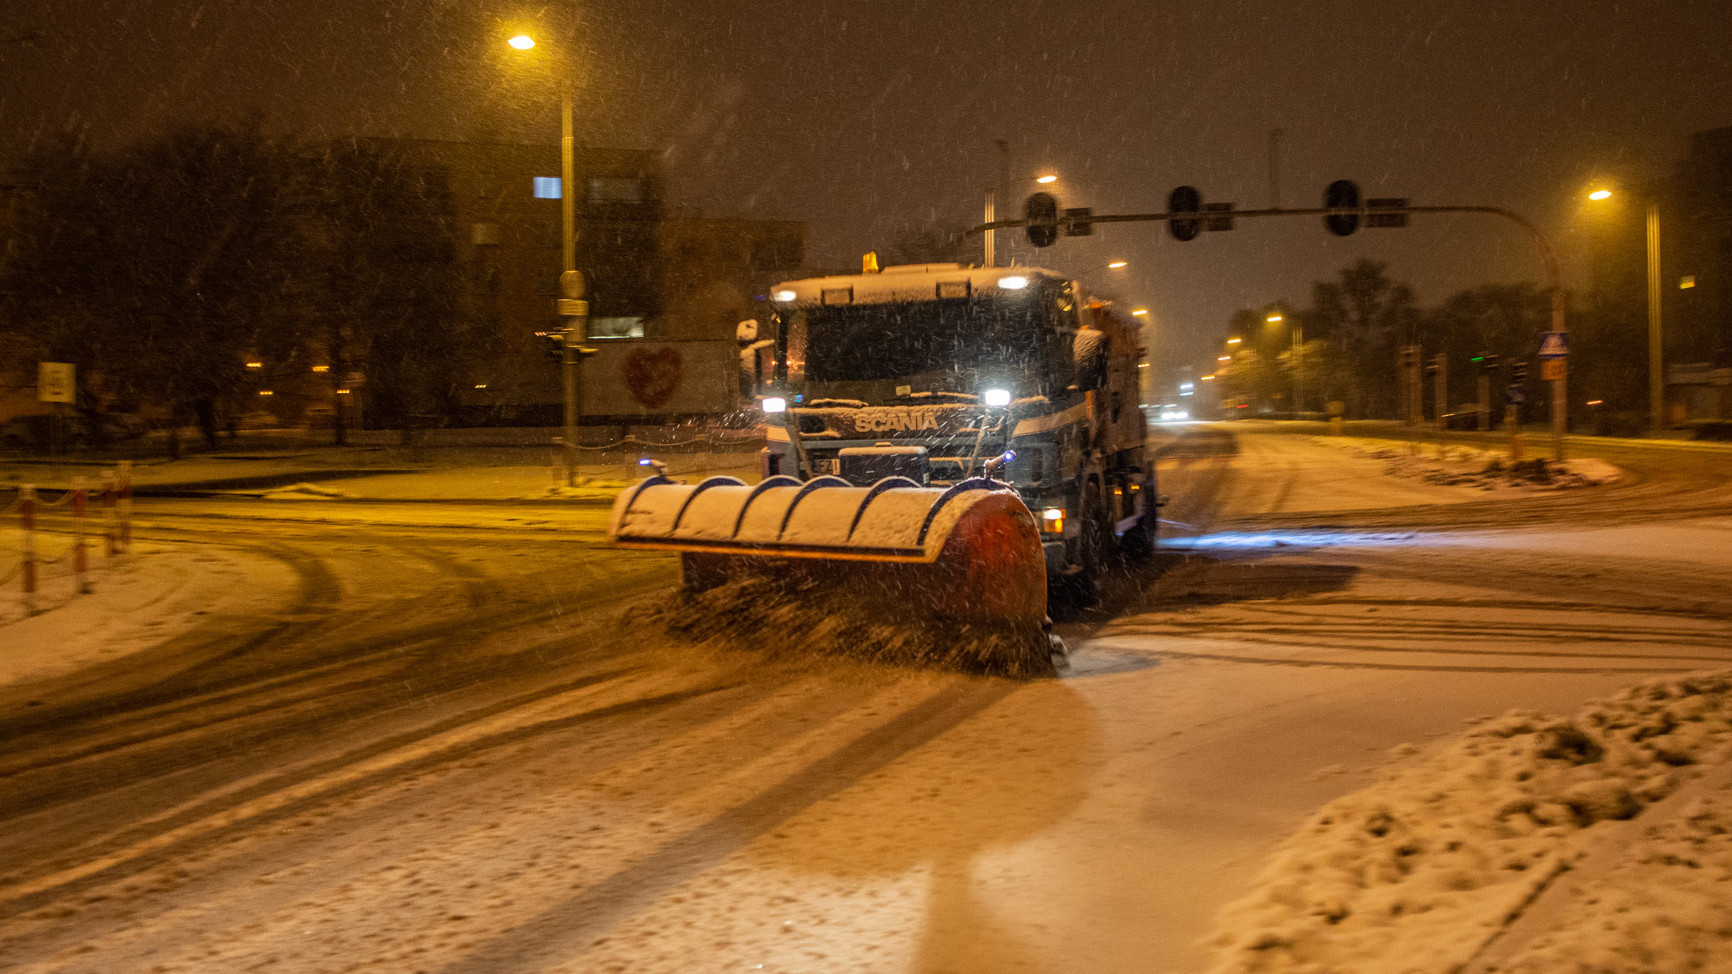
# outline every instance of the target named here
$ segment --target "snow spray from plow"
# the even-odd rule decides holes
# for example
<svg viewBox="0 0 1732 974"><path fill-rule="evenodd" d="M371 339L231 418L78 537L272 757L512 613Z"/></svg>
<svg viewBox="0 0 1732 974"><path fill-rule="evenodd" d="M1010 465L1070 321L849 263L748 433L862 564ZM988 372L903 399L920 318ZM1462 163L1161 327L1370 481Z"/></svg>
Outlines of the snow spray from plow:
<svg viewBox="0 0 1732 974"><path fill-rule="evenodd" d="M773 582L740 592L760 598L770 591L809 602L803 612L853 616L863 625L925 627L933 640L891 639L901 650L873 655L1009 675L1038 675L1052 672L1046 614L1046 573L1036 521L1017 494L1002 482L981 477L934 489L901 477L888 477L864 488L830 475L806 481L774 475L753 486L731 477L713 477L691 486L657 475L627 489L615 502L609 538L620 547L681 551L683 590L691 601L746 581ZM760 612L716 604L715 611L766 621ZM845 624L831 630L839 637L862 635Z"/></svg>

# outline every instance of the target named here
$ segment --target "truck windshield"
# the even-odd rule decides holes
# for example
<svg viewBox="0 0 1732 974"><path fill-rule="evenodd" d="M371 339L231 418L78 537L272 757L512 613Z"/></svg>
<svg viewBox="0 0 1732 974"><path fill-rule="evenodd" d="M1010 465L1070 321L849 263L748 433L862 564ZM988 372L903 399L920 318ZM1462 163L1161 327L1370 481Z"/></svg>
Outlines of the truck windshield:
<svg viewBox="0 0 1732 974"><path fill-rule="evenodd" d="M876 381L940 372L1027 371L1041 361L1046 308L1040 300L1023 300L998 302L982 300L932 301L806 308L805 379L816 382Z"/></svg>

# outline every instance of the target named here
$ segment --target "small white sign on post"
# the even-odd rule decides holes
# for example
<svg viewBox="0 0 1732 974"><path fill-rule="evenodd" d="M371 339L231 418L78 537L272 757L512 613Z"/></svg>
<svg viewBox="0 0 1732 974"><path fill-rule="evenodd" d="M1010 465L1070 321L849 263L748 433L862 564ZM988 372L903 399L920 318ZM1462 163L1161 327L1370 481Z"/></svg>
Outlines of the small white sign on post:
<svg viewBox="0 0 1732 974"><path fill-rule="evenodd" d="M38 398L41 403L75 403L74 363L39 362Z"/></svg>

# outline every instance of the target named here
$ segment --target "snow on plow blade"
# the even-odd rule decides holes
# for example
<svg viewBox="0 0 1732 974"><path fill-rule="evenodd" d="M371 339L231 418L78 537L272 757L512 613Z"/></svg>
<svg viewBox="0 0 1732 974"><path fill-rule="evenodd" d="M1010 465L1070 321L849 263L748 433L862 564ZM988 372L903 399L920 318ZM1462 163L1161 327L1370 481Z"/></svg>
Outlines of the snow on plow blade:
<svg viewBox="0 0 1732 974"><path fill-rule="evenodd" d="M947 488L929 488L896 476L862 488L830 475L807 481L777 475L752 486L730 477L713 477L691 486L655 476L627 489L615 502L609 538L621 547L681 550L685 590L698 593L749 574L804 572L835 583L848 593L886 598L885 609L899 613L917 609L942 619L1016 629L1042 626L1046 611L1045 567L1035 520L1020 498L1002 483L984 479L968 480Z"/></svg>

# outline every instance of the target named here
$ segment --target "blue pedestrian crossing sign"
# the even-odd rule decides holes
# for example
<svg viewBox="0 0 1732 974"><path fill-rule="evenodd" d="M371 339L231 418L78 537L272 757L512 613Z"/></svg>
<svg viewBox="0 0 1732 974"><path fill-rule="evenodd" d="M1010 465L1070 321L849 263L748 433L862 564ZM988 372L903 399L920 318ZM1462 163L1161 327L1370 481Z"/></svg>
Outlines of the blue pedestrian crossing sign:
<svg viewBox="0 0 1732 974"><path fill-rule="evenodd" d="M1540 359L1563 358L1569 354L1567 333L1559 331L1543 332L1538 354Z"/></svg>

